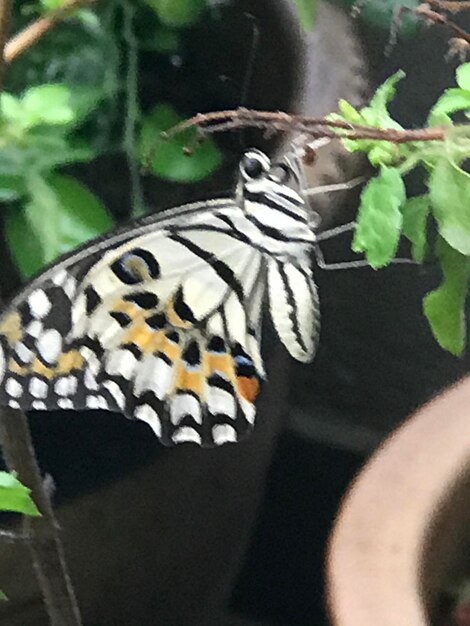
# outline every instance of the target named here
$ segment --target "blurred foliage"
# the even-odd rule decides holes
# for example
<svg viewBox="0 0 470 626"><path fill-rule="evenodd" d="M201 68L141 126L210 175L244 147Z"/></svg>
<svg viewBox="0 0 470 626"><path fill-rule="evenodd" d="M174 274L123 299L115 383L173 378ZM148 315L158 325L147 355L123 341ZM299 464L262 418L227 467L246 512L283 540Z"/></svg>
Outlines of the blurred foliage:
<svg viewBox="0 0 470 626"><path fill-rule="evenodd" d="M442 284L424 298L424 310L436 338L442 347L457 355L462 354L466 343L465 305L470 271L470 214L468 209L470 194L470 175L462 168L470 152L470 124L455 123L452 117L456 113L466 118L470 118L470 62L458 68L456 74L457 87L446 90L431 109L428 118L428 126L443 125L447 128L445 143L432 141L417 141L398 144L387 141L342 140L349 150L365 152L371 164L379 169L378 174L369 181L362 193L353 248L357 252L365 252L371 267L378 268L387 265L395 255L401 233L410 241L413 258L420 263L433 252L440 264L442 271ZM403 72L398 72L378 88L369 105L359 110L344 101L340 102L340 114L331 118L378 128L402 129L390 115L386 106L394 97L397 83L404 77ZM409 173L417 168L423 173L429 193L406 200L404 180ZM433 220L438 232L437 238L429 236L429 217Z"/></svg>
<svg viewBox="0 0 470 626"><path fill-rule="evenodd" d="M294 0L298 15L300 21L303 27L307 32L313 29L314 22L317 3L317 0Z"/></svg>
<svg viewBox="0 0 470 626"><path fill-rule="evenodd" d="M0 510L14 512L36 517L41 515L30 495L31 490L22 484L16 477L14 473L9 473L4 471L0 471Z"/></svg>
<svg viewBox="0 0 470 626"><path fill-rule="evenodd" d="M73 164L121 154L127 158L130 170L132 207L129 214L136 215L145 212L138 179L141 166L148 164L143 146L152 152L149 174L183 183L194 182L211 174L221 164L221 154L213 142L208 142L188 158L182 152L180 139L165 146L158 135L173 120L182 119L167 102L156 102L150 113L144 113L139 96L138 55L141 50L163 55L176 54L183 41L184 30L202 20L208 7L208 0L111 0L75 12L19 57L7 72L4 92L0 97L0 202L5 203L4 217L6 239L13 259L22 276L30 277L59 255L111 228L114 222L100 200L87 188L62 170ZM13 28L16 33L39 17L60 7L65 0L40 0L15 3Z"/></svg>
<svg viewBox="0 0 470 626"><path fill-rule="evenodd" d="M398 9L402 7L410 9L415 9L422 3L418 0L339 0L340 4L357 14L359 21L372 28L384 31L390 31L396 18L395 13ZM408 37L412 37L416 32L422 22L418 17L408 11L402 11L399 21L399 34Z"/></svg>

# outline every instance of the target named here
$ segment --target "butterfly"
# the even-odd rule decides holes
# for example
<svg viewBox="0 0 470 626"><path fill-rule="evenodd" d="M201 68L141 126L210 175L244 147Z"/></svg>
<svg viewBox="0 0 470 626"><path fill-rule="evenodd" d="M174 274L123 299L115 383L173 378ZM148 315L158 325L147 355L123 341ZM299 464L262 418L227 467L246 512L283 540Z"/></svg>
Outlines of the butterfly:
<svg viewBox="0 0 470 626"><path fill-rule="evenodd" d="M272 163L264 153L250 148L240 160L238 182L232 196L184 205L137 222L134 226L93 241L62 258L40 274L15 297L0 317L0 404L25 410L100 409L115 411L146 422L165 446L189 441L207 447L241 440L253 427L256 413L255 402L265 375L260 349L263 310L266 302L276 331L291 356L304 363L313 359L318 341L320 315L317 291L309 262L315 241L315 223L306 204L306 190L300 158L288 153L279 163Z"/></svg>

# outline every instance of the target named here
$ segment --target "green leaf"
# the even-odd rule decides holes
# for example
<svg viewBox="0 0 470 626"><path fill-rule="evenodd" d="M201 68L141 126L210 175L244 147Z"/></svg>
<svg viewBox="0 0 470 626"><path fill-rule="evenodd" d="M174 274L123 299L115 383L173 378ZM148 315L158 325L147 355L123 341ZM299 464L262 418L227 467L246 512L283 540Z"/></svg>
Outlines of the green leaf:
<svg viewBox="0 0 470 626"><path fill-rule="evenodd" d="M30 118L29 126L43 123L53 125L63 125L68 124L74 120L74 113L70 105L70 91L67 86L60 84L51 84L47 85L42 85L28 89L22 99L22 106L26 116Z"/></svg>
<svg viewBox="0 0 470 626"><path fill-rule="evenodd" d="M364 120L360 112L346 100L340 99L338 103L338 108L342 117L347 121L358 124L363 124ZM333 114L332 116L328 116L332 119L338 119L337 115Z"/></svg>
<svg viewBox="0 0 470 626"><path fill-rule="evenodd" d="M10 121L15 121L21 118L22 114L21 103L19 99L11 94L3 91L0 95L0 105L1 115L5 118Z"/></svg>
<svg viewBox="0 0 470 626"><path fill-rule="evenodd" d="M381 165L379 175L369 181L362 193L358 216L358 221L352 246L355 252L365 252L369 263L374 269L387 265L396 253L402 224L402 216L401 209L406 199L406 194L404 184L400 175L396 169Z"/></svg>
<svg viewBox="0 0 470 626"><path fill-rule="evenodd" d="M429 114L428 120L430 125L434 125L448 123L448 115L463 110L470 110L470 92L459 88L450 88L452 89L447 89L432 108Z"/></svg>
<svg viewBox="0 0 470 626"><path fill-rule="evenodd" d="M427 249L427 221L430 210L430 200L428 195L421 195L406 200L402 209L403 217L403 233L412 244L412 254L415 261L422 263L425 257Z"/></svg>
<svg viewBox="0 0 470 626"><path fill-rule="evenodd" d="M5 227L8 244L13 258L22 275L28 278L36 273L46 264L68 251L110 229L113 225L113 221L99 200L84 186L72 177L61 175L53 175L46 179L38 175L27 177L29 200L20 208L15 207L8 212Z"/></svg>
<svg viewBox="0 0 470 626"><path fill-rule="evenodd" d="M198 22L204 9L205 9L207 4L206 0L144 0L157 14L162 23L167 26L177 28L182 28L191 26Z"/></svg>
<svg viewBox="0 0 470 626"><path fill-rule="evenodd" d="M3 471L0 471L0 510L16 512L31 516L40 516L40 513L30 495L31 490L25 486L16 478L14 474Z"/></svg>
<svg viewBox="0 0 470 626"><path fill-rule="evenodd" d="M1 590L0 591L0 601L7 601L8 599L8 598L5 593Z"/></svg>
<svg viewBox="0 0 470 626"><path fill-rule="evenodd" d="M443 281L439 287L425 296L423 303L424 312L430 324L433 334L440 345L453 354L458 356L462 354L465 347L466 337L465 304L470 273L470 259L453 248L443 239L439 237L436 246L436 251L442 267Z"/></svg>
<svg viewBox="0 0 470 626"><path fill-rule="evenodd" d="M439 160L431 173L428 184L433 214L437 222L440 234L451 246L463 254L470 255L470 176L455 164L444 157Z"/></svg>
<svg viewBox="0 0 470 626"><path fill-rule="evenodd" d="M458 85L461 89L470 91L470 63L466 63L459 66L456 70L456 81Z"/></svg>
<svg viewBox="0 0 470 626"><path fill-rule="evenodd" d="M193 154L189 157L183 153L183 148L193 142L196 134L195 128L188 130L168 140L160 137L161 132L170 128L182 120L169 104L162 104L156 106L153 110L143 121L139 141L139 152L143 164L146 165L151 157L151 167L154 174L166 179L179 182L194 182L203 179L216 170L221 162L221 155L215 144L210 138L205 140L201 145L196 146Z"/></svg>
<svg viewBox="0 0 470 626"><path fill-rule="evenodd" d="M313 28L316 10L317 2L316 0L293 0L296 6L299 19L302 26L306 32L310 32Z"/></svg>

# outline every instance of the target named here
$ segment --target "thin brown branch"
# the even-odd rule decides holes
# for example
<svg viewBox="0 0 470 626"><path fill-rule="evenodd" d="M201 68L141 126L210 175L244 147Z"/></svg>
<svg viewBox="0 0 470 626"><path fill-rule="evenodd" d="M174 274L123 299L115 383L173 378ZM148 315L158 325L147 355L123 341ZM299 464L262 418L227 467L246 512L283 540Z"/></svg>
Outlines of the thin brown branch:
<svg viewBox="0 0 470 626"><path fill-rule="evenodd" d="M441 127L417 129L383 129L350 123L340 120L332 120L325 118L315 118L280 112L261 111L239 108L239 109L214 112L204 114L200 113L191 118L180 123L164 133L164 137L169 138L190 128L197 127L205 134L209 134L242 128L255 128L263 130L274 130L282 132L292 131L304 133L313 138L327 137L333 139L364 139L388 141L399 144L417 141L444 141L446 130Z"/></svg>
<svg viewBox="0 0 470 626"><path fill-rule="evenodd" d="M455 1L451 0L427 0L427 3L430 7L440 11L447 11L452 13L456 13L461 11L470 10L470 0L459 0Z"/></svg>
<svg viewBox="0 0 470 626"><path fill-rule="evenodd" d="M20 55L36 43L48 32L53 28L61 21L78 9L92 4L97 0L68 0L57 9L38 19L33 22L24 29L11 38L5 46L4 57L6 64L10 63ZM5 2L5 0L0 1Z"/></svg>
<svg viewBox="0 0 470 626"><path fill-rule="evenodd" d="M35 454L28 422L26 415L21 411L6 408L2 408L0 415L0 439L5 460L9 470L17 473L18 479L32 491L33 498L43 517L37 518L25 518L24 526L25 534L31 538L28 544L31 550L36 574L44 597L51 626L82 626L80 614L65 560L64 551L59 534L59 527L52 508L49 496L45 488Z"/></svg>
<svg viewBox="0 0 470 626"><path fill-rule="evenodd" d="M24 518L24 536L29 538L28 544L31 550L38 581L44 598L51 626L82 626L81 617L66 563L58 526L47 491L44 484L36 457L27 418L23 411L4 408L0 411L0 438L4 459L9 470L16 472L20 481L31 489L34 500L42 515L39 519ZM0 93L2 89L6 65L11 59L7 59L7 40L9 33L13 4L12 0L0 0ZM17 534L1 531L1 537L12 539ZM23 43L21 50L26 49Z"/></svg>

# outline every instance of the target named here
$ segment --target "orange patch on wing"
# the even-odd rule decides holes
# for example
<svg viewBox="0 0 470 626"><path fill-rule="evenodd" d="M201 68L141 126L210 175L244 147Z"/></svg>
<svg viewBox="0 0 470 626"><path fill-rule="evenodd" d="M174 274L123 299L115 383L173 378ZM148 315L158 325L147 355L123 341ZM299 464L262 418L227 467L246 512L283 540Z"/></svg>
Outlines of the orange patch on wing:
<svg viewBox="0 0 470 626"><path fill-rule="evenodd" d="M131 328L124 336L121 342L121 344L133 343L139 347L144 353L150 351L149 347L155 340L155 332L142 322L138 323L135 323Z"/></svg>
<svg viewBox="0 0 470 626"><path fill-rule="evenodd" d="M139 315L143 317L142 311L138 306L131 302L126 301L121 299L119 299L114 302L111 311L117 312L121 312L127 314L134 321Z"/></svg>
<svg viewBox="0 0 470 626"><path fill-rule="evenodd" d="M259 392L260 387L259 382L256 377L238 376L237 379L237 384L238 390L240 394L244 398L250 402L253 403L257 396Z"/></svg>
<svg viewBox="0 0 470 626"><path fill-rule="evenodd" d="M181 364L176 378L175 389L188 390L192 391L201 397L203 393L205 377L202 371L203 370L189 371Z"/></svg>
<svg viewBox="0 0 470 626"><path fill-rule="evenodd" d="M181 353L181 349L179 345L167 339L166 336L163 336L163 340L160 346L159 345L159 350L167 356L174 362L180 357Z"/></svg>
<svg viewBox="0 0 470 626"><path fill-rule="evenodd" d="M70 372L75 369L81 369L84 364L84 358L82 354L77 350L71 350L61 354L58 360L57 368L56 366L55 371L55 375L66 374Z"/></svg>
<svg viewBox="0 0 470 626"><path fill-rule="evenodd" d="M235 374L233 359L230 355L226 353L220 354L213 354L209 353L207 356L209 373L211 374L215 371L221 372L224 374L233 382Z"/></svg>
<svg viewBox="0 0 470 626"><path fill-rule="evenodd" d="M39 359L35 358L32 363L30 369L31 372L42 376L48 379L54 378L55 373L55 368L51 368L47 366Z"/></svg>
<svg viewBox="0 0 470 626"><path fill-rule="evenodd" d="M192 328L193 324L191 322L183 320L176 312L174 308L174 304L172 299L170 299L166 307L166 315L168 320L174 327L187 329Z"/></svg>
<svg viewBox="0 0 470 626"><path fill-rule="evenodd" d="M6 316L0 325L0 333L4 335L8 340L11 345L21 340L23 333L21 322L21 318L18 312L12 312Z"/></svg>
<svg viewBox="0 0 470 626"><path fill-rule="evenodd" d="M26 375L29 372L28 367L20 365L14 358L10 358L8 365L8 369L10 372L18 374L22 376Z"/></svg>

